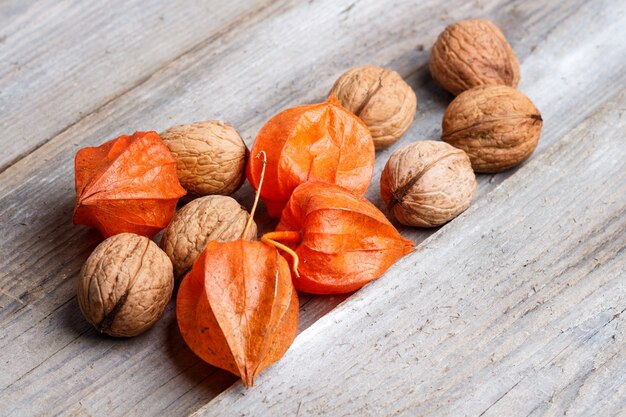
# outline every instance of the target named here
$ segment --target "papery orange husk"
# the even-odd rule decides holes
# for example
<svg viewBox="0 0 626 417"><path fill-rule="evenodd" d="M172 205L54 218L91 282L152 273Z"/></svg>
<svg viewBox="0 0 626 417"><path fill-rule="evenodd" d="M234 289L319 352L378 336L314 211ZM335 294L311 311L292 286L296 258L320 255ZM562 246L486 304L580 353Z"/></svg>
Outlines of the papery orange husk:
<svg viewBox="0 0 626 417"><path fill-rule="evenodd" d="M76 153L75 164L76 202L73 220L74 224L82 224L96 228L106 237L125 232L152 237L169 224L175 210L178 199L186 193L178 181L176 170L176 161L165 144L160 139L155 131L149 132L136 132L131 136L121 136L98 147L83 148Z"/></svg>
<svg viewBox="0 0 626 417"><path fill-rule="evenodd" d="M302 183L309 181L322 181L337 184L357 195L363 195L369 186L372 175L375 155L373 140L367 127L360 119L340 105L337 99L334 95L322 103L295 107L277 114L264 125L253 144L247 169L247 177L253 187L258 189L261 161L254 157L261 149L267 152L267 174L261 196L268 209L269 216L278 217L294 189Z"/></svg>
<svg viewBox="0 0 626 417"><path fill-rule="evenodd" d="M293 282L298 290L319 294L342 293L353 291L383 274L396 260L413 251L413 242L402 237L395 228L379 210L364 197L356 196L338 186L319 182L304 183L296 188L283 212L275 232L266 234L262 239L270 239L280 241L294 249L299 258L299 278L294 277Z"/></svg>
<svg viewBox="0 0 626 417"><path fill-rule="evenodd" d="M297 293L293 287L288 263L273 247L257 241L253 242L240 240L229 242L210 242L195 262L192 269L183 280L178 291L176 313L179 327L185 341L195 354L211 365L221 368L241 377L246 386L251 386L256 376L282 356L292 343L297 333L298 305Z"/></svg>

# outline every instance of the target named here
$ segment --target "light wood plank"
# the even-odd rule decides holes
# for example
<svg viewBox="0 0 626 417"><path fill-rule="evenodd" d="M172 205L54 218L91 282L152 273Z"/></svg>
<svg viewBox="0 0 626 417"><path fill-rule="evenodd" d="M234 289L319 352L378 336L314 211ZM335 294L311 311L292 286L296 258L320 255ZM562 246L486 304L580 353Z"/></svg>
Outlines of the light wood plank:
<svg viewBox="0 0 626 417"><path fill-rule="evenodd" d="M193 416L237 415L402 416L467 416L538 415L613 416L626 411L626 192L626 149L622 136L626 126L626 89L619 96L576 130L521 169L452 224L421 245L420 250L397 263L384 278L369 285L301 334L285 357L259 378L256 387L247 390L238 382Z"/></svg>
<svg viewBox="0 0 626 417"><path fill-rule="evenodd" d="M181 414L212 397L233 378L200 363L183 345L176 329L171 307L155 329L131 341L118 341L97 337L80 316L74 298L75 278L81 265L100 238L97 233L70 225L73 196L72 159L77 147L97 144L118 134L139 129L162 129L172 124L217 117L231 121L238 126L249 144L261 124L276 111L289 105L321 99L336 77L350 66L370 62L389 65L406 75L418 94L421 108L417 121L402 142L438 136L441 116L449 97L431 82L425 68L429 52L416 50L417 45L429 46L446 22L477 13L475 6L459 2L442 11L437 2L403 2L390 10L383 2L362 2L354 6L328 0L282 8L249 21L167 66L135 89L115 99L0 175L0 220L6 226L0 249L6 256L0 259L0 326L0 347L8 359L5 373L0 376L0 399L12 397L16 407L26 407L30 410L82 410L109 415L134 414ZM589 115L601 102L615 94L614 86L626 81L623 68L626 46L615 41L623 27L624 10L574 2L547 5L538 1L511 4L494 0L480 3L480 12L503 26L523 62L523 88L537 103L547 119L541 149ZM303 297L301 328L305 328L340 302L344 297ZM582 51L586 52L585 68L564 68L560 74L549 70L549 62L571 59ZM382 207L378 194L377 178L390 151L379 153L373 185L368 196ZM481 197L505 178L506 174L479 179ZM420 242L433 232L404 229L403 234ZM67 379L75 383L70 393L66 389L49 390L50 386L62 386ZM248 205L251 196L248 186L237 196ZM583 40L577 35L580 27L586 27L589 33ZM122 378L127 369L133 369L131 381Z"/></svg>
<svg viewBox="0 0 626 417"><path fill-rule="evenodd" d="M0 123L3 133L0 137L0 172L8 166L108 102L144 82L155 72L173 60L188 53L223 32L232 30L267 6L268 0L236 1L225 0L148 2L120 0L97 2L48 0L39 2L16 0L0 5Z"/></svg>

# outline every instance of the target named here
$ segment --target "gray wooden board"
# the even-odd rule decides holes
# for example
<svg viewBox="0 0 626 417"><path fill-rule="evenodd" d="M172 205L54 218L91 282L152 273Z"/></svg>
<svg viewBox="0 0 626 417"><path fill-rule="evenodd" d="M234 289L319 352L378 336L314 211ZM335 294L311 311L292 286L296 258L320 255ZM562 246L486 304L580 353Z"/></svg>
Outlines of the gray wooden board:
<svg viewBox="0 0 626 417"><path fill-rule="evenodd" d="M460 219L425 241L417 252L400 260L383 279L370 284L301 334L285 357L259 378L251 390L237 383L198 412L195 416L317 415L322 416L504 416L574 415L611 416L626 413L626 143L626 88L616 99L469 209Z"/></svg>
<svg viewBox="0 0 626 417"><path fill-rule="evenodd" d="M76 276L83 262L100 239L96 232L70 225L73 202L72 158L79 147L96 145L119 134L148 129L161 130L172 124L217 117L235 123L249 145L261 125L275 112L290 105L320 100L338 75L351 66L369 62L390 66L404 75L417 92L420 107L416 121L401 143L378 154L374 177L368 197L382 208L378 192L378 176L390 152L411 140L438 137L441 116L450 97L433 84L426 71L429 47L445 24L459 18L478 15L489 17L503 28L522 62L522 89L537 103L546 121L536 158L618 92L617 86L626 85L626 48L623 32L626 16L625 2L511 2L491 0L473 3L428 1L390 3L374 1L352 3L323 0L312 2L285 1L243 14L236 25L218 33L165 64L162 56L157 70L146 78L130 80L110 98L101 99L116 82L102 88L101 98L89 101L90 113L79 119L63 112L64 121L45 127L46 134L60 133L0 174L0 220L4 239L0 243L0 344L3 371L0 375L0 410L37 414L70 413L77 415L181 415L198 408L235 380L227 374L203 364L181 343L171 304L162 319L150 332L128 341L100 337L82 320L74 297ZM300 329L305 329L347 297L316 297L302 295ZM492 176L480 176L477 203L482 201L494 187L517 170ZM420 243L434 231L402 229L402 234ZM250 207L251 195L248 185L235 196ZM462 217L445 226L444 230L465 222ZM86 58L96 64L101 57L95 52ZM260 211L259 218L264 229L271 227ZM381 282L400 273L398 267L385 276ZM22 120L31 116L17 113L12 117ZM55 72L55 83L63 82L63 77ZM78 94L72 100L91 100Z"/></svg>
<svg viewBox="0 0 626 417"><path fill-rule="evenodd" d="M16 159L28 153L101 106L139 84L163 66L209 41L221 32L226 31L261 12L267 6L268 0L247 0L244 7L230 0L149 2L140 0L66 1L49 0L41 2L13 0L0 4L0 123L3 133L0 137L0 172Z"/></svg>

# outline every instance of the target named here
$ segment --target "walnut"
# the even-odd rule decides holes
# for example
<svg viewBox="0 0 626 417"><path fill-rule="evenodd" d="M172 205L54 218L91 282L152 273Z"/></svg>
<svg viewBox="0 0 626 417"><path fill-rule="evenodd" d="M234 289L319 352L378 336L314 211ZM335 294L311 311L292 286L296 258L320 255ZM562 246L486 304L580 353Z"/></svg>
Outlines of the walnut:
<svg viewBox="0 0 626 417"><path fill-rule="evenodd" d="M467 155L462 151L443 142L435 141L419 141L400 148L391 155L383 170L380 181L382 199L387 203L389 211L403 224L410 226L433 227L446 223L468 208L476 188L476 180Z"/></svg>
<svg viewBox="0 0 626 417"><path fill-rule="evenodd" d="M185 125L173 126L159 135L177 160L177 173L181 184L191 196L200 196L216 194L229 195L239 189L245 179L245 166L248 150L242 139L232 126L216 121L209 121Z"/></svg>
<svg viewBox="0 0 626 417"><path fill-rule="evenodd" d="M152 241L144 236L128 233L122 233L110 237L97 246L84 265L80 273L78 289L78 302L84 316L98 331L119 337L128 337L140 334L153 325L162 314L171 297L174 283L172 265L165 253Z"/></svg>
<svg viewBox="0 0 626 417"><path fill-rule="evenodd" d="M444 115L442 126L442 139L452 145L465 151L468 155L476 172L498 172L515 166L527 159L535 149L541 132L542 120L540 113L531 101L522 93L510 87L504 86L483 86L469 90L456 97L448 107Z"/></svg>
<svg viewBox="0 0 626 417"><path fill-rule="evenodd" d="M413 90L396 71L369 65L354 68L345 73L336 81L329 94L335 94L342 105L360 118L369 127L376 149L383 149L396 142L409 128L414 118L416 111L416 96Z"/></svg>
<svg viewBox="0 0 626 417"><path fill-rule="evenodd" d="M249 214L237 201L230 197L216 195L199 198L190 202L177 212L162 237L160 245L172 262L174 269L175 277L180 277L188 271L197 257L204 249L208 242L212 240L221 241L231 241L241 239ZM257 230L256 225L253 221L246 239L251 240L256 238Z"/></svg>
<svg viewBox="0 0 626 417"><path fill-rule="evenodd" d="M429 65L432 76L440 85L453 94L457 95L466 90L480 85L505 85L513 87L517 87L520 77L519 63L513 51L499 28L489 21L484 19L466 19L450 25L441 33L433 46Z"/></svg>

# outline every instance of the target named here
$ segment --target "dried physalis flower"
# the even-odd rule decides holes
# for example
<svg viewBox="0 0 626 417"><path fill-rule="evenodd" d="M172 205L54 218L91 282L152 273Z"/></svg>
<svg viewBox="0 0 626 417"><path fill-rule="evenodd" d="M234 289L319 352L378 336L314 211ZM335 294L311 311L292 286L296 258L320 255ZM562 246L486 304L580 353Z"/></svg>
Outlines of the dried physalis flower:
<svg viewBox="0 0 626 417"><path fill-rule="evenodd" d="M370 65L366 65L353 68L342 75L335 83L331 90L329 95L336 95L342 105L361 119L368 127L372 136L376 149L383 149L398 141L403 134L408 130L415 116L417 104L415 92L403 79L398 73L392 70Z"/></svg>
<svg viewBox="0 0 626 417"><path fill-rule="evenodd" d="M291 275L288 263L273 246L258 241L252 242L241 240L226 242L211 241L196 260L192 268L182 281L178 292L176 310L177 320L184 340L194 353L211 365L221 368L241 377L246 386L251 386L256 376L282 356L293 342L297 332L298 310L298 297L291 281ZM258 193L249 220L241 236L248 236L258 197ZM264 180L261 173L259 188Z"/></svg>
<svg viewBox="0 0 626 417"><path fill-rule="evenodd" d="M403 224L411 226L428 227L438 226L447 222L466 210L469 206L476 189L476 179L468 156L461 150L439 141L419 141L405 146L391 155L381 175L380 186L382 198L387 204L390 212Z"/></svg>
<svg viewBox="0 0 626 417"><path fill-rule="evenodd" d="M247 156L247 148L241 137L232 126L214 120L186 125L174 126L161 133L161 137L174 156L177 162L177 172L181 185L186 189L190 196L200 196L217 194L224 195L230 195L239 189L245 179L245 167Z"/></svg>
<svg viewBox="0 0 626 417"><path fill-rule="evenodd" d="M76 201L73 220L74 224L82 224L96 228L106 237L125 232L133 233L151 237L167 226L175 210L178 199L186 193L181 186L176 175L176 162L156 132L137 132L131 136L121 136L98 147L83 148L77 152L75 160Z"/></svg>
<svg viewBox="0 0 626 417"><path fill-rule="evenodd" d="M506 86L483 86L466 91L455 98L445 112L442 124L442 140L466 152L470 158L474 171L488 173L499 172L519 164L528 158L536 148L543 124L541 114L528 97L517 90Z"/></svg>
<svg viewBox="0 0 626 417"><path fill-rule="evenodd" d="M213 240L222 242L240 239L249 217L248 212L234 199L228 196L214 195L196 199L187 204L174 215L161 240L160 245L173 263L175 277L181 277L189 270L198 256L206 246L208 242ZM256 239L257 228L253 221L245 240L251 240Z"/></svg>
<svg viewBox="0 0 626 417"><path fill-rule="evenodd" d="M466 90L475 87L485 85L505 85L517 88L520 78L520 72L519 63L512 49L499 28L489 21L484 19L465 19L450 25L440 34L433 47L429 65L432 76L440 85L453 94L457 95Z"/></svg>
<svg viewBox="0 0 626 417"><path fill-rule="evenodd" d="M122 233L108 238L97 246L84 265L80 274L78 288L78 303L85 318L100 332L119 337L129 337L142 333L154 324L162 314L171 297L174 283L171 263L168 257L156 244L146 237L128 233Z"/></svg>
<svg viewBox="0 0 626 417"><path fill-rule="evenodd" d="M226 370L241 377L246 386L251 386L256 376L284 354L296 336L298 313L298 296L292 284L289 265L276 249L261 242L250 242L239 240L230 242L210 242L195 262L192 269L184 278L178 291L177 302L177 317L180 330L187 345L202 359L212 365Z"/></svg>
<svg viewBox="0 0 626 417"><path fill-rule="evenodd" d="M399 258L413 251L413 242L402 237L381 212L364 197L356 196L335 185L318 182L301 184L293 193L283 212L276 230L263 236L262 241L278 241L293 249L300 261L295 268L299 274L298 278L294 277L294 284L298 290L320 294L344 293L356 290L370 281L379 277Z"/></svg>
<svg viewBox="0 0 626 417"><path fill-rule="evenodd" d="M260 131L250 153L255 156L261 150L267 151L267 173L266 184L261 193L261 198L265 203L271 216L275 217L279 216L293 190L302 183L309 181L323 181L339 185L357 195L363 195L368 187L372 176L375 155L373 142L367 127L360 119L340 105L334 95L323 103L296 107L283 111L268 121ZM247 168L247 178L256 190L259 185L260 160L250 157Z"/></svg>

